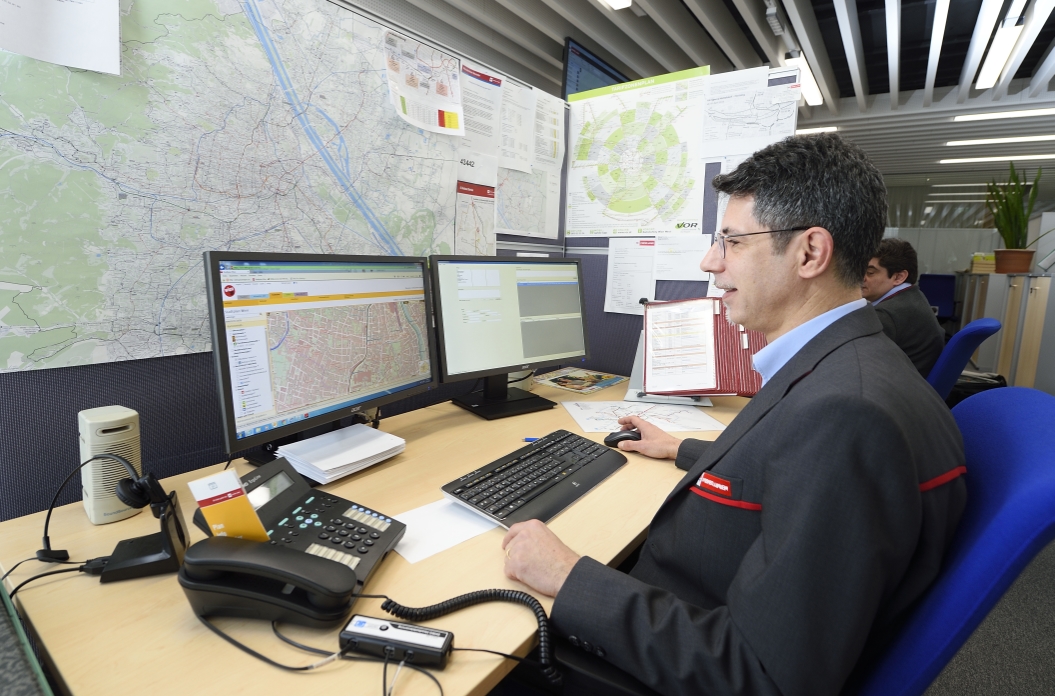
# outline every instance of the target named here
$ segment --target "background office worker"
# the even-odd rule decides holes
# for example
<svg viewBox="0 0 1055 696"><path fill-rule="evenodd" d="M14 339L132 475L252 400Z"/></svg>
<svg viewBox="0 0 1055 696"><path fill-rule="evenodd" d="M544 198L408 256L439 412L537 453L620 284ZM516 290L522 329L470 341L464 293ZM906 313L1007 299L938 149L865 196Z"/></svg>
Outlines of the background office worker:
<svg viewBox="0 0 1055 696"><path fill-rule="evenodd" d="M771 694L820 696L840 693L855 666L874 653L935 576L965 503L962 440L947 408L883 332L874 310L860 296L861 279L882 235L887 210L883 179L860 149L834 135L792 137L758 152L729 174L716 177L715 188L731 196L718 238L701 263L722 289L731 320L766 333L770 345L754 357L764 386L715 442L681 441L634 417L623 424L641 428L642 441L620 443L620 448L671 460L689 471L656 514L638 560L629 576L576 554L537 520L514 525L504 539L507 575L555 598L551 624L570 641L666 694Z"/></svg>
<svg viewBox="0 0 1055 696"><path fill-rule="evenodd" d="M869 261L862 286L862 296L875 306L885 334L903 350L925 379L945 347L945 332L938 323L927 299L916 284L918 268L917 253L908 241L894 238L882 239L875 256Z"/></svg>

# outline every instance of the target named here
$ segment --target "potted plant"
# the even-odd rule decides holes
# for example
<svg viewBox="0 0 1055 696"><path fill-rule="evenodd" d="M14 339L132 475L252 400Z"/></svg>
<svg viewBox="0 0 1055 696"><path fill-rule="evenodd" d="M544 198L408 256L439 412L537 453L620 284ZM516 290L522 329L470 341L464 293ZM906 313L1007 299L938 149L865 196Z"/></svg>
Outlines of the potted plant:
<svg viewBox="0 0 1055 696"><path fill-rule="evenodd" d="M994 181L987 184L987 193L986 206L993 218L994 224L1003 241L1004 248L995 250L997 273L1029 273L1035 251L1027 248L1028 223L1039 190L1038 185L1042 173L1039 167L1030 190L1027 203L1024 184L1011 163L1008 184L998 184Z"/></svg>

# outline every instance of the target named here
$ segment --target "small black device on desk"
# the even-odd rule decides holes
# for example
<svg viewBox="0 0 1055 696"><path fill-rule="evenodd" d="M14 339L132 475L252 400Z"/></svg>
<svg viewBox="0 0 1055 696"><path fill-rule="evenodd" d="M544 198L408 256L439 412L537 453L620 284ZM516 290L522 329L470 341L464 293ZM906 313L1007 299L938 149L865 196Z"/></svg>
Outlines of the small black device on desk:
<svg viewBox="0 0 1055 696"><path fill-rule="evenodd" d="M404 524L369 508L310 487L305 480L285 458L278 458L256 469L241 478L249 500L271 538L270 545L288 548L339 562L355 571L359 589L364 585L380 562L396 545L407 529ZM211 536L211 531L199 508L192 517L196 526Z"/></svg>
<svg viewBox="0 0 1055 696"><path fill-rule="evenodd" d="M607 478L627 461L625 456L601 444L564 430L559 430L440 487L446 497L508 528L514 523L530 519L538 519L545 522L558 514Z"/></svg>

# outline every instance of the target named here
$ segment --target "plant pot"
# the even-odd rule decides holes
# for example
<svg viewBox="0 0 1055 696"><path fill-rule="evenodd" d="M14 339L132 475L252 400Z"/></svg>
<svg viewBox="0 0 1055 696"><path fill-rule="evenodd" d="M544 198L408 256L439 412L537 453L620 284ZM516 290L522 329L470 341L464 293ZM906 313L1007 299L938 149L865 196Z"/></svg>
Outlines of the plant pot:
<svg viewBox="0 0 1055 696"><path fill-rule="evenodd" d="M1011 273L1029 273L1035 251L1031 249L997 249L995 252L995 272L1004 274Z"/></svg>

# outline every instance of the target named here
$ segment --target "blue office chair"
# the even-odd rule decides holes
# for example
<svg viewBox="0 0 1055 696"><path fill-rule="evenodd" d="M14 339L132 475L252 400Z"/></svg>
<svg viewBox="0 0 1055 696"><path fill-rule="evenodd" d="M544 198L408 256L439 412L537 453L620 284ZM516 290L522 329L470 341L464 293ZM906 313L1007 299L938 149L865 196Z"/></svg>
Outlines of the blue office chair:
<svg viewBox="0 0 1055 696"><path fill-rule="evenodd" d="M967 365L970 357L982 342L1001 329L1001 324L997 319L983 318L974 321L965 326L951 338L928 375L927 380L935 389L943 400L947 398L960 375Z"/></svg>
<svg viewBox="0 0 1055 696"><path fill-rule="evenodd" d="M1055 397L1033 389L1010 387L975 394L951 410L965 439L968 503L938 579L919 603L906 624L859 693L863 696L920 696L927 688L1030 561L1055 537L1055 456L1050 447L1051 424L1055 421Z"/></svg>
<svg viewBox="0 0 1055 696"><path fill-rule="evenodd" d="M955 317L956 276L951 274L920 274L918 280L918 286L932 307L936 307L936 315L939 322L945 321Z"/></svg>

